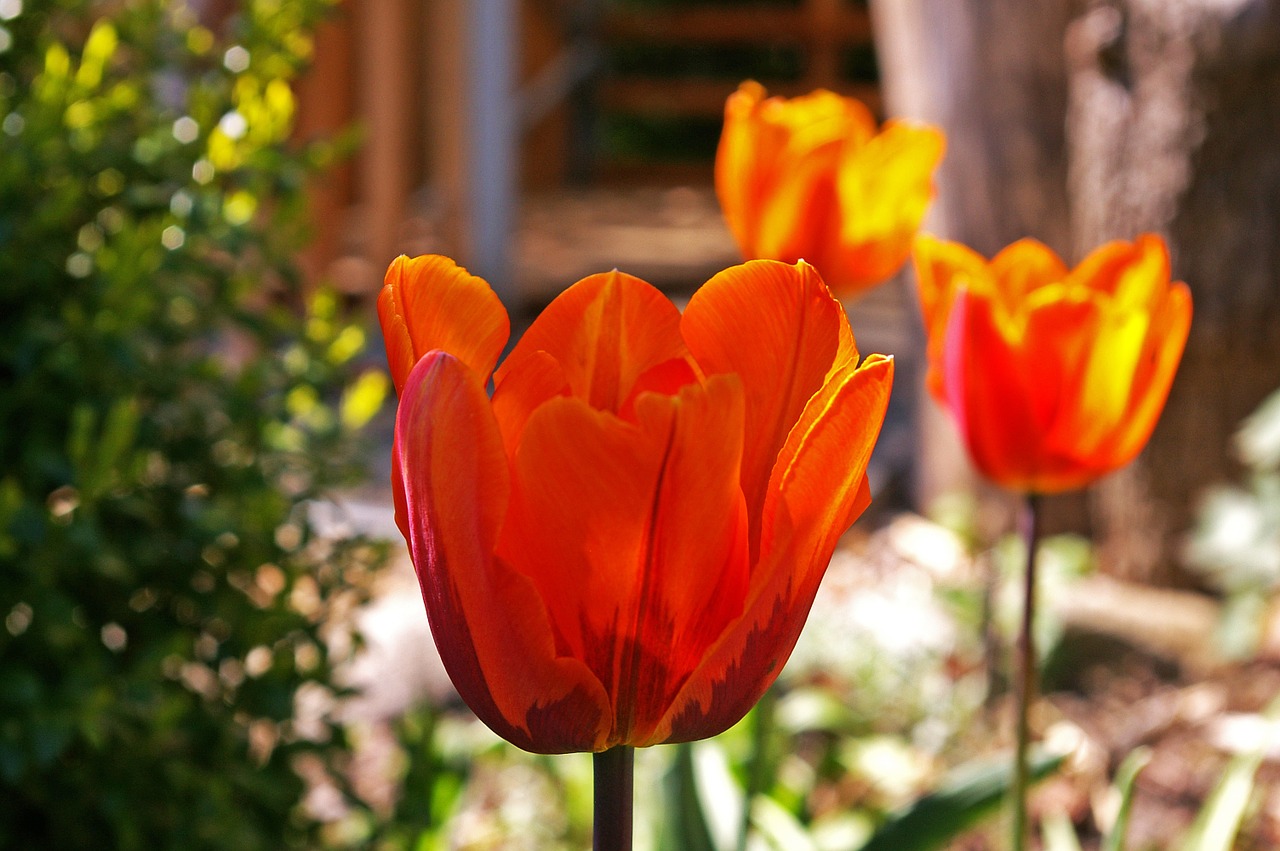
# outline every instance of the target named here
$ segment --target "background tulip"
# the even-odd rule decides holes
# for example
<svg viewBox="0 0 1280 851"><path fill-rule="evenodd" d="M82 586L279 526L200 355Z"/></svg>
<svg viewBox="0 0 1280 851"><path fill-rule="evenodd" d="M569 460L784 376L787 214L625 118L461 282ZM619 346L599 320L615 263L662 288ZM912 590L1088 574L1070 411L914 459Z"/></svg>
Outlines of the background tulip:
<svg viewBox="0 0 1280 851"><path fill-rule="evenodd" d="M1167 397L1189 330L1191 314L1190 290L1181 282L1171 283L1168 252L1159 236L1145 234L1132 243L1117 241L1101 246L1070 271L1048 247L1028 238L1007 247L989 262L966 247L921 235L916 241L914 259L928 340L928 388L952 413L976 467L993 482L1026 495L1022 533L1026 547L1016 677L1016 736L1012 790L1011 849L1028 848L1027 790L1029 783L1030 703L1036 687L1037 656L1034 639L1041 495L1079 488L1129 462L1146 443Z"/></svg>
<svg viewBox="0 0 1280 851"><path fill-rule="evenodd" d="M892 359L873 354L861 364L843 312L811 265L757 261L718 273L694 295L683 315L656 288L619 272L591 276L570 287L537 318L495 373L492 369L507 338L507 316L487 284L439 256L394 261L377 304L399 399L393 466L397 520L408 541L438 649L461 697L493 730L522 748L540 752L591 751L711 737L740 719L773 681L794 645L838 537L869 502L865 469L884 416L892 378Z"/></svg>
<svg viewBox="0 0 1280 851"><path fill-rule="evenodd" d="M1115 241L1098 248L1072 271L1044 244L1025 239L1002 250L990 263L964 246L923 236L917 241L914 257L928 339L929 390L951 411L977 468L992 481L1019 492L1053 493L1078 488L1130 462L1145 445L1163 407L1189 331L1192 304L1186 284L1170 281L1169 256L1161 238L1146 234L1133 242Z"/></svg>
<svg viewBox="0 0 1280 851"><path fill-rule="evenodd" d="M715 167L716 189L727 223L745 257L795 261L803 258L814 264L834 291L844 294L860 292L891 277L904 264L934 191L932 176L944 150L943 135L934 128L891 119L878 133L875 119L861 102L822 89L792 100L768 96L759 83L745 82L728 98Z"/></svg>

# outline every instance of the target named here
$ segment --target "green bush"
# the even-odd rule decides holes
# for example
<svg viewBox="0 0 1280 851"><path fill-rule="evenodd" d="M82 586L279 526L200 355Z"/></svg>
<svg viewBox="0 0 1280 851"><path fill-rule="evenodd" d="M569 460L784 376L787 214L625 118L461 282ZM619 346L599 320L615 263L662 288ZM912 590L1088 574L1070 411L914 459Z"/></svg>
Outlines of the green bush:
<svg viewBox="0 0 1280 851"><path fill-rule="evenodd" d="M337 649L324 624L362 599L365 580L381 561L381 549L361 540L325 540L308 518L306 506L357 471L354 431L379 405L385 378L371 373L343 388L365 339L330 296L303 297L292 259L303 237L302 185L330 150L289 144L293 107L289 83L311 49L307 33L326 3L246 0L218 32L202 27L185 4L158 0L109 3L0 3L0 410L0 848L233 849L317 847L322 826L302 802L310 783L327 775L342 791L343 731L323 714L305 725L294 715L300 693L321 709L332 696Z"/></svg>

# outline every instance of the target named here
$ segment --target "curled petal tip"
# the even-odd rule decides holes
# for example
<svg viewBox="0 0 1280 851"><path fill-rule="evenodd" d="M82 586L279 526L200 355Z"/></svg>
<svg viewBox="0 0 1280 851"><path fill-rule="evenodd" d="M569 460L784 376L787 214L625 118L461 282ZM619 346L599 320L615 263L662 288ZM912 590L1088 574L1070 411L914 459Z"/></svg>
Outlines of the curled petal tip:
<svg viewBox="0 0 1280 851"><path fill-rule="evenodd" d="M401 255L390 263L377 304L393 380L400 393L411 369L423 355L432 350L446 351L454 355L486 381L493 369L509 334L509 319L501 302L487 283L450 259L439 255L425 255L413 258Z"/></svg>

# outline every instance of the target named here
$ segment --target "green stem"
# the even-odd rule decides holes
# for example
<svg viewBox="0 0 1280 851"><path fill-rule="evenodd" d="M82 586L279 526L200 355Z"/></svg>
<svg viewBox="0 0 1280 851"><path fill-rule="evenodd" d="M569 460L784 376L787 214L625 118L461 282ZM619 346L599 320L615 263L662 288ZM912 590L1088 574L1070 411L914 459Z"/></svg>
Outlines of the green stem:
<svg viewBox="0 0 1280 851"><path fill-rule="evenodd" d="M753 803L755 797L763 792L770 763L769 742L773 731L777 701L777 686L771 686L760 699L755 708L752 719L752 736L753 748L747 776L747 783L744 795L742 815L738 837L737 851L745 851L748 841L751 823Z"/></svg>
<svg viewBox="0 0 1280 851"><path fill-rule="evenodd" d="M594 806L593 851L631 851L633 832L633 813L634 749L626 746L618 746L594 755Z"/></svg>
<svg viewBox="0 0 1280 851"><path fill-rule="evenodd" d="M1018 670L1015 678L1017 705L1016 740L1012 793L1013 799L1012 839L1011 848L1015 851L1023 851L1027 847L1028 833L1027 794L1029 785L1028 754L1030 739L1029 711L1036 689L1037 664L1033 630L1035 619L1036 587L1036 553L1039 536L1040 496L1031 493L1027 498L1023 517L1022 530L1026 548L1026 562L1023 587L1023 608L1018 641Z"/></svg>

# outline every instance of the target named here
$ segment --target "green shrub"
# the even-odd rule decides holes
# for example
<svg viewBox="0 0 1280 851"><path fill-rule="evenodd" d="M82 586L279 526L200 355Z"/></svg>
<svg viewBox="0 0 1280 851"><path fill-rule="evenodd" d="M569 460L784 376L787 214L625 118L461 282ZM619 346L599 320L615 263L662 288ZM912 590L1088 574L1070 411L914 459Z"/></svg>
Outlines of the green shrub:
<svg viewBox="0 0 1280 851"><path fill-rule="evenodd" d="M324 716L305 726L294 717L300 690L321 706L334 694L335 646L320 634L328 618L363 599L362 581L381 562L380 548L359 540L324 540L307 516L307 504L357 471L353 432L381 402L382 378L368 375L343 391L365 335L343 321L332 297L303 298L291 258L302 240L302 187L327 150L289 145L293 104L289 83L310 49L307 33L326 3L245 0L219 33L202 27L183 3L152 0L105 4L48 0L0 7L0 276L0 848L233 849L316 847L321 825L301 802L308 788L299 774L336 777L347 750L340 728Z"/></svg>

